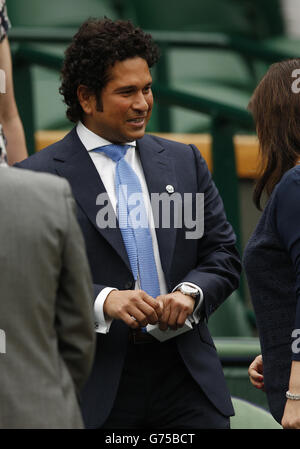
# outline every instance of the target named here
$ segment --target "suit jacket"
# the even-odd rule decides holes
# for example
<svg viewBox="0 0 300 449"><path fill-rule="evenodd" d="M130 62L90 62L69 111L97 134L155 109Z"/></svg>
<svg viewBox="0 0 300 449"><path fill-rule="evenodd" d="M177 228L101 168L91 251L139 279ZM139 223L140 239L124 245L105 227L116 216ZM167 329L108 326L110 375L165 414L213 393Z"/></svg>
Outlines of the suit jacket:
<svg viewBox="0 0 300 449"><path fill-rule="evenodd" d="M83 428L83 423L76 393L84 386L92 367L95 343L92 300L92 282L83 239L74 211L74 202L68 182L51 175L41 174L5 167L0 171L0 271L1 275L0 290L0 329L5 332L6 353L0 353L0 428Z"/></svg>
<svg viewBox="0 0 300 449"><path fill-rule="evenodd" d="M200 240L185 239L186 226L179 229L174 224L169 228L158 227L156 231L162 265L169 292L180 282L189 281L200 286L204 294L204 319L191 331L176 337L178 349L189 371L215 406L226 416L234 413L218 356L206 324L208 317L238 285L240 270L240 261L235 246L235 235L225 216L221 199L213 182L205 162L197 148L152 136L146 135L138 141L138 149L148 188L149 194L166 192L166 185L172 185L179 194L200 192L205 194L205 234ZM81 142L74 128L65 138L23 161L19 166L30 169L55 173L66 178L70 183L78 206L78 219L85 238L87 252L93 277L95 298L104 286L111 286L120 289L134 289L134 281L120 230L108 228L99 229L96 220L100 207L96 205L96 196L106 191L91 159ZM107 335L97 335L97 345L94 366L83 396L82 407L85 421L88 427L98 427L105 421L111 409L118 385L126 350L128 338L128 328L123 322L115 320Z"/></svg>

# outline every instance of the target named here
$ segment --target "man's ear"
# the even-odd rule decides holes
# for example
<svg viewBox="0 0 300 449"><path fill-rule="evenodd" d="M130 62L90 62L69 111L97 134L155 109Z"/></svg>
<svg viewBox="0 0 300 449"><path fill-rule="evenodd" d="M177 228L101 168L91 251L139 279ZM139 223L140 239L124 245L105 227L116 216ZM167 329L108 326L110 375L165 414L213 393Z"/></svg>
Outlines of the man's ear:
<svg viewBox="0 0 300 449"><path fill-rule="evenodd" d="M96 99L94 94L92 94L88 87L84 85L79 85L77 88L77 97L80 104L85 114L90 115L95 108Z"/></svg>

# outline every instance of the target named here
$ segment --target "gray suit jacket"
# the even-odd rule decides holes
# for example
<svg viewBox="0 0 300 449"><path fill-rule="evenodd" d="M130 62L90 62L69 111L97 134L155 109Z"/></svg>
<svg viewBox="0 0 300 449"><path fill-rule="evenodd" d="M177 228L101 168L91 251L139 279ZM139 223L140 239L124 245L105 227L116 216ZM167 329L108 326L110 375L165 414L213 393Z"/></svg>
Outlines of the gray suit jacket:
<svg viewBox="0 0 300 449"><path fill-rule="evenodd" d="M93 297L91 278L83 240L74 212L74 202L67 182L52 175L2 167L0 171L0 327L5 333L5 353L0 353L0 428L82 428L82 420L77 395L87 379L91 368L94 354Z"/></svg>

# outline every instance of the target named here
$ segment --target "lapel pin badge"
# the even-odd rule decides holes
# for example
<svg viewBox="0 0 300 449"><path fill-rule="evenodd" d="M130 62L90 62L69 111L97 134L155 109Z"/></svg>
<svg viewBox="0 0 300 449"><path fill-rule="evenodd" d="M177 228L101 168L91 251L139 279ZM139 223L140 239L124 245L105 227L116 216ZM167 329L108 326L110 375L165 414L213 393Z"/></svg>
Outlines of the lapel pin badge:
<svg viewBox="0 0 300 449"><path fill-rule="evenodd" d="M171 185L167 185L166 188L166 190L169 194L174 193L175 190L173 186Z"/></svg>

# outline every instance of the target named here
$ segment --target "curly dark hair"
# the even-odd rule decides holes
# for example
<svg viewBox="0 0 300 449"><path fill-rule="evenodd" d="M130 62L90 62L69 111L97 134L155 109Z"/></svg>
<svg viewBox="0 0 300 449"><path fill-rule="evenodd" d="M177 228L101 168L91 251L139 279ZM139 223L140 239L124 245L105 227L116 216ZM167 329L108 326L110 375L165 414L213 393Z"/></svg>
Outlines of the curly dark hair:
<svg viewBox="0 0 300 449"><path fill-rule="evenodd" d="M115 62L135 57L140 57L146 60L150 69L158 60L159 56L158 46L154 43L151 35L143 32L140 28L136 27L129 21L116 20L90 18L82 24L65 53L65 58L61 73L61 78L62 82L59 91L64 96L64 101L68 107L66 112L67 116L71 121L76 122L82 118L82 109L77 97L77 87L81 84L87 86L90 92L96 95L97 101L97 106L101 111L101 104L100 95L103 88L106 84L108 80L108 69L113 66Z"/></svg>

